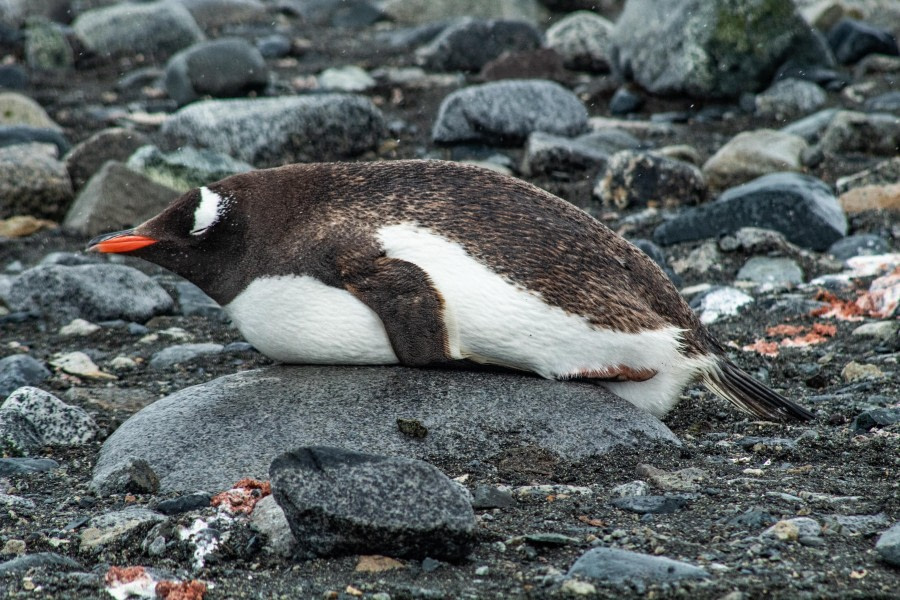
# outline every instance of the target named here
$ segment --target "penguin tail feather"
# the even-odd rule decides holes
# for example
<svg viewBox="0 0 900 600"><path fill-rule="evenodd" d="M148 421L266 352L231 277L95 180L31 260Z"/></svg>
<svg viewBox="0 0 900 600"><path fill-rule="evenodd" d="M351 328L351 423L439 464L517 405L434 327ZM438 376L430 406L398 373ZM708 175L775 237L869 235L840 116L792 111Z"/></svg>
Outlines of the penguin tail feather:
<svg viewBox="0 0 900 600"><path fill-rule="evenodd" d="M744 412L772 421L795 421L804 422L814 419L815 415L803 407L789 400L755 379L726 359L719 357L701 374L701 381L706 387Z"/></svg>

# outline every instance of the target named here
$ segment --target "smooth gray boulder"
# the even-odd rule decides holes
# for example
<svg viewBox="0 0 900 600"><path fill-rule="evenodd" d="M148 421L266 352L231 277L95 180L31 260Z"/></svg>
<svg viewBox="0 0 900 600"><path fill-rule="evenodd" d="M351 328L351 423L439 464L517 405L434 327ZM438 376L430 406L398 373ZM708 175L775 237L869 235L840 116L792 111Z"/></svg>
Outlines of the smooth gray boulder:
<svg viewBox="0 0 900 600"><path fill-rule="evenodd" d="M168 93L179 105L184 105L206 96L221 98L244 96L251 92L262 92L268 83L269 73L263 57L257 48L242 38L224 38L195 44L173 56L167 64L165 74L165 86Z"/></svg>
<svg viewBox="0 0 900 600"><path fill-rule="evenodd" d="M594 548L581 556L569 570L568 575L612 583L620 583L630 581L642 581L648 583L659 583L687 579L700 579L709 577L709 573L704 569L682 562L663 557L650 555L614 548Z"/></svg>
<svg viewBox="0 0 900 600"><path fill-rule="evenodd" d="M125 422L105 442L95 467L94 484L100 488L117 466L132 458L145 459L160 478L160 492L227 489L242 477L266 478L273 457L301 446L326 445L390 456L402 456L430 461L488 459L505 448L527 445L542 448L570 462L608 453L617 448L647 448L659 442L672 446L681 442L662 422L601 388L587 383L559 382L516 374L378 367L278 366L228 375L201 385L187 388L151 404Z"/></svg>

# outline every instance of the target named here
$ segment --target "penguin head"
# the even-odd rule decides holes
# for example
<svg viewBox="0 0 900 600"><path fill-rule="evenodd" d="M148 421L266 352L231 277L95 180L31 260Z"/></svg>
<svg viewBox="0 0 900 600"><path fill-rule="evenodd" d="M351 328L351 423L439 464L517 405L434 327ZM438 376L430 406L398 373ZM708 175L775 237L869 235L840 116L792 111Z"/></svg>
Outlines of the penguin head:
<svg viewBox="0 0 900 600"><path fill-rule="evenodd" d="M178 198L162 212L134 228L98 236L89 242L86 250L104 253L124 254L146 260L176 273L195 283L214 297L216 279L228 262L241 252L245 226L238 213L238 199L234 194L224 191L216 183L210 186L193 189Z"/></svg>

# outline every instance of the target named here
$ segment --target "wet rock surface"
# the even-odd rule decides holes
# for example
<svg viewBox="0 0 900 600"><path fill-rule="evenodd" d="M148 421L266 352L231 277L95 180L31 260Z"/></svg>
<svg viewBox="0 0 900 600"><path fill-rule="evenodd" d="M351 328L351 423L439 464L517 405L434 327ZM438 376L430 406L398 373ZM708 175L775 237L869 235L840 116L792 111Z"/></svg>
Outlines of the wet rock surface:
<svg viewBox="0 0 900 600"><path fill-rule="evenodd" d="M0 408L0 589L9 597L110 597L125 585L215 597L418 598L696 597L716 600L763 597L894 597L898 579L898 351L898 201L897 40L900 12L890 0L778 3L749 0L656 3L511 0L366 1L218 0L125 3L112 0L7 0L0 16L0 146L0 403L21 386L35 386L62 402ZM749 420L694 386L664 421L681 444L616 446L604 455L594 454L604 431L621 431L596 387L576 407L550 383L509 374L439 372L440 386L430 388L414 377L387 383L378 395L342 395L368 389L372 376L340 376L317 388L321 414L342 416L326 400L337 398L350 409L318 438L278 449L361 439L356 451L425 460L444 475L442 496L467 499L475 521L463 559L353 555L308 559L264 480L276 452L267 437L292 418L302 423L303 399L283 394L284 415L252 412L278 385L241 396L240 387L224 389L232 407L198 416L186 402L157 424L171 461L206 448L205 462L182 466L188 481L216 473L216 484L167 489L165 464L121 454L102 485L92 485L107 449L132 429L134 415L164 414L196 384L210 393L277 367L247 344L215 305L188 284L148 264L81 254L88 236L66 225L76 199L109 159L178 191L248 168L335 158L354 160L429 158L469 161L521 177L574 203L646 249L669 274L736 364L816 413L818 419L801 427ZM622 150L647 151L699 167L708 187L705 198L670 193L662 204L642 196L626 206L604 203L593 191L611 156ZM478 417L479 408L452 408L453 380L481 381L494 375L548 388L530 419L544 429L484 429L478 436L447 438L452 425ZM735 205L726 227L674 242L653 237L658 227L680 227L762 175L788 170L821 183L758 201L757 221ZM193 100L165 84L166 65L180 51L193 54L225 39L243 39L231 69L189 68L179 83L222 98ZM437 45L432 68L415 56L461 19L517 21L520 37ZM112 205L137 221L148 207L137 179L109 177L101 191L114 202L95 214L119 219ZM148 280L36 279L20 290L34 269L137 268ZM512 415L517 394L479 383L482 404ZM394 391L419 399L413 411L398 414ZM244 448L259 470L227 469ZM536 432L566 421L580 421L535 443ZM452 140L432 137L438 122L461 134ZM399 506L396 494L382 493L379 509ZM645 171L649 190L662 183L658 171ZM376 452L373 440L395 444L395 451ZM189 438L190 420L206 437Z"/></svg>

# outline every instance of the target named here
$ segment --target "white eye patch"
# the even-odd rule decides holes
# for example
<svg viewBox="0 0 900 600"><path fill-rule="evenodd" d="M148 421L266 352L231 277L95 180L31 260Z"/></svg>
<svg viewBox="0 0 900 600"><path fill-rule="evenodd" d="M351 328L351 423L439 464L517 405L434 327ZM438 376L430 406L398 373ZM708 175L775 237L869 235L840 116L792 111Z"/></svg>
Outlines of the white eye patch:
<svg viewBox="0 0 900 600"><path fill-rule="evenodd" d="M227 204L227 200L206 187L199 187L200 191L201 199L194 213L194 221L193 226L190 232L191 235L200 235L219 220Z"/></svg>

